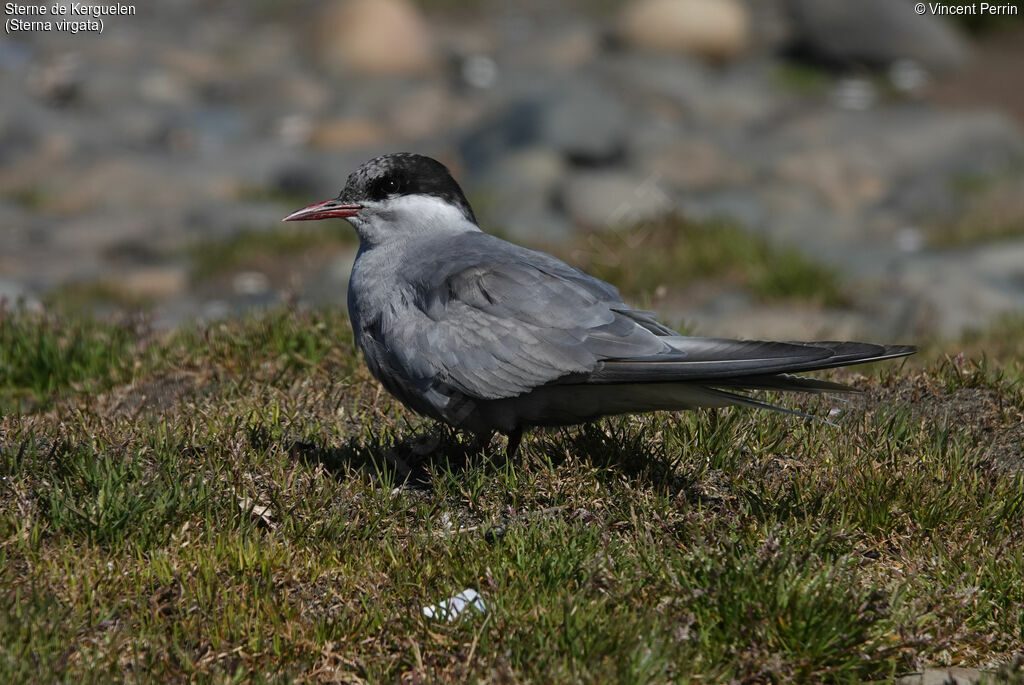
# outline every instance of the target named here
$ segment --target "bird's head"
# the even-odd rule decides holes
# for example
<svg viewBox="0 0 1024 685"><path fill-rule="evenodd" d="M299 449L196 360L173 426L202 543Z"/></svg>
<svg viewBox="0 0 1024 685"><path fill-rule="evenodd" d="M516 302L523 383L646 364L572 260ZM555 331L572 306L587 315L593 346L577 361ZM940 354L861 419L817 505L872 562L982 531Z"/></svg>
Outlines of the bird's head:
<svg viewBox="0 0 1024 685"><path fill-rule="evenodd" d="M477 230L475 216L462 191L445 166L432 158L412 153L395 153L374 158L363 164L349 176L345 186L336 198L308 206L285 217L282 221L302 221L344 217L354 226L363 245L372 246L395 240L435 233Z"/></svg>

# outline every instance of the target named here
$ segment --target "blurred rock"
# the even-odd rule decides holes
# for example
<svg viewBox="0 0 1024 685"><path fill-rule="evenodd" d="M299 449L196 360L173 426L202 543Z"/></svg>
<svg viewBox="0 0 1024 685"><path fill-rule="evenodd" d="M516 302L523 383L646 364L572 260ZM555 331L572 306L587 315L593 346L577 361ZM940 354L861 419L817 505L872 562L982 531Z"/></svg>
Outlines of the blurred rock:
<svg viewBox="0 0 1024 685"><path fill-rule="evenodd" d="M396 99L394 105L389 108L387 119L391 129L398 137L406 139L419 139L438 133L454 123L454 115L450 104L452 100L451 94L439 85L428 84L413 89L407 94Z"/></svg>
<svg viewBox="0 0 1024 685"><path fill-rule="evenodd" d="M335 195L353 168L378 153L407 149L438 156L463 184L483 227L531 247L570 238L577 229L625 227L670 209L695 220L731 217L776 244L795 246L843 274L865 301L855 303L861 319L806 315L839 335L864 325L889 338L908 331L956 331L1016 302L1024 286L1017 236L1024 217L1024 136L994 103L1015 108L1012 67L1024 53L1012 36L994 54L979 46L975 89L950 91L948 108L933 100L939 65L958 64L965 53L960 36L937 16L907 16L908 0L632 0L619 4L622 30L591 4L504 5L492 13L399 0L323 0L311 17L258 4L212 2L193 32L174 31L193 15L192 3L155 4L130 27L98 40L76 40L72 55L56 34L0 45L0 268L4 281L36 294L66 282L96 282L124 273L132 289L153 294L160 322L235 312L277 300L278 274L188 284L167 259L196 245L275 225L290 210ZM756 334L784 314L775 307L763 321L748 317L764 304L736 291L684 303L703 323L747 321ZM320 261L289 283L304 301L342 303L351 254L323 273ZM884 72L834 75L779 59L795 43L817 64L845 67L879 66ZM415 7L437 11L437 24L428 26ZM309 57L323 59L324 69L309 68ZM318 22L317 34L294 30Z"/></svg>
<svg viewBox="0 0 1024 685"><path fill-rule="evenodd" d="M493 166L479 176L470 190L471 195L481 197L477 211L482 224L502 231L514 239L524 242L536 240L557 240L572 236L571 226L563 214L556 211L553 205L555 190L565 177L567 166L562 156L548 146L535 146L513 153L501 159Z"/></svg>
<svg viewBox="0 0 1024 685"><path fill-rule="evenodd" d="M712 67L691 59L653 54L628 53L601 67L611 84L621 92L629 93L631 114L636 112L657 113L659 120L673 123L677 128L682 124L692 123L704 126L698 136L727 131L734 135L745 135L747 130L786 115L787 101L761 69L738 65L726 70ZM645 134L632 120L628 132L631 137Z"/></svg>
<svg viewBox="0 0 1024 685"><path fill-rule="evenodd" d="M750 41L752 50L761 53L775 54L791 42L793 30L791 17L786 4L786 0L742 0L749 16L750 34Z"/></svg>
<svg viewBox="0 0 1024 685"><path fill-rule="evenodd" d="M802 54L831 66L850 67L862 66L885 67L896 60L913 59L930 71L947 71L963 66L967 57L967 47L965 41L949 22L928 13L917 15L910 0L860 0L856 3L845 0L789 0L794 32L794 47Z"/></svg>
<svg viewBox="0 0 1024 685"><path fill-rule="evenodd" d="M320 175L313 169L305 165L299 164L288 164L275 171L271 179L271 187L274 192L289 196L306 196L313 197L323 185Z"/></svg>
<svg viewBox="0 0 1024 685"><path fill-rule="evenodd" d="M601 49L601 37L597 29L589 23L582 23L562 28L558 34L550 38L524 58L534 61L547 69L575 69L583 66L597 57Z"/></svg>
<svg viewBox="0 0 1024 685"><path fill-rule="evenodd" d="M683 137L668 141L646 152L636 165L676 188L690 191L703 190L749 183L754 178L749 167L726 156L721 149L709 140Z"/></svg>
<svg viewBox="0 0 1024 685"><path fill-rule="evenodd" d="M501 158L513 151L528 147L541 140L542 121L544 110L544 100L539 97L525 97L508 102L493 115L482 118L462 134L458 142L458 150L469 171L474 174L483 172L500 162Z"/></svg>
<svg viewBox="0 0 1024 685"><path fill-rule="evenodd" d="M211 54L194 50L188 50L177 47L165 51L160 56L160 60L168 69L184 78L203 84L210 84L231 79L232 73L225 63Z"/></svg>
<svg viewBox="0 0 1024 685"><path fill-rule="evenodd" d="M685 217L698 221L708 220L713 221L733 221L742 226L754 229L763 229L766 221L766 210L762 199L745 187L736 187L709 192L691 193L680 201L680 210Z"/></svg>
<svg viewBox="0 0 1024 685"><path fill-rule="evenodd" d="M772 171L792 187L813 188L832 208L845 212L864 210L881 204L911 221L948 219L957 213L956 193L952 192L958 178L999 176L1024 166L1024 137L1007 117L988 112L950 112L906 106L860 112L822 111L793 119L771 139Z"/></svg>
<svg viewBox="0 0 1024 685"><path fill-rule="evenodd" d="M878 90L872 81L866 78L855 76L839 79L832 90L830 99L838 108L854 111L862 111L870 109L878 103Z"/></svg>
<svg viewBox="0 0 1024 685"><path fill-rule="evenodd" d="M517 208L513 211L501 216L496 216L494 222L488 225L500 231L513 242L535 247L556 244L572 238L575 232L573 226L564 213L558 211L552 206L529 205Z"/></svg>
<svg viewBox="0 0 1024 685"><path fill-rule="evenodd" d="M836 211L848 213L861 209L866 205L880 201L887 189L884 179L879 172L855 163L851 163L840 154L826 148L784 156L779 162L777 172L784 182L814 189L829 206Z"/></svg>
<svg viewBox="0 0 1024 685"><path fill-rule="evenodd" d="M897 91L907 95L918 95L929 82L929 76L927 70L915 60L907 59L893 61L888 70L888 76L889 82Z"/></svg>
<svg viewBox="0 0 1024 685"><path fill-rule="evenodd" d="M85 72L82 66L81 56L76 52L61 53L46 63L34 66L28 73L28 85L36 96L50 104L61 106L69 106L80 100Z"/></svg>
<svg viewBox="0 0 1024 685"><path fill-rule="evenodd" d="M625 7L620 18L621 33L626 42L637 49L664 52L689 54L712 60L734 59L748 48L749 19L745 7L734 0L632 0Z"/></svg>
<svg viewBox="0 0 1024 685"><path fill-rule="evenodd" d="M243 271L234 275L231 280L233 292L238 295L261 295L267 293L271 286L269 278L264 273L256 271Z"/></svg>
<svg viewBox="0 0 1024 685"><path fill-rule="evenodd" d="M290 114L280 118L277 123L276 130L278 138L287 145L292 146L298 146L310 143L313 130L313 124L309 117L302 114Z"/></svg>
<svg viewBox="0 0 1024 685"><path fill-rule="evenodd" d="M591 77L578 77L558 85L547 101L541 120L541 143L559 149L572 161L580 165L594 166L612 163L620 158L624 148L626 132L629 125L628 114L621 95L611 89L599 80Z"/></svg>
<svg viewBox="0 0 1024 685"><path fill-rule="evenodd" d="M946 222L946 227L940 219L935 222L941 230L952 231L958 237L969 242L982 242L1014 235L1024 235L1024 177L1019 175L1014 178L988 177L961 177L958 186L955 182L951 191L956 197L954 204L958 210L962 207L963 211L951 212L949 216L956 216L955 220Z"/></svg>
<svg viewBox="0 0 1024 685"><path fill-rule="evenodd" d="M499 69L494 59L487 55L481 54L469 54L459 62L459 74L463 83L473 88L485 89L493 87L497 83L499 75Z"/></svg>
<svg viewBox="0 0 1024 685"><path fill-rule="evenodd" d="M348 283L355 257L355 250L343 254L330 262L303 282L300 295L301 299L316 306L344 306L347 298Z"/></svg>
<svg viewBox="0 0 1024 685"><path fill-rule="evenodd" d="M340 75L353 72L370 75L412 75L430 72L438 66L437 57L430 29L415 6L404 0L335 0L326 7L317 20L315 42L317 53L323 65L335 74Z"/></svg>
<svg viewBox="0 0 1024 685"><path fill-rule="evenodd" d="M713 323L702 326L700 333L706 335L719 335L738 338L776 340L855 339L874 327L874 323L862 312L823 310L816 307L774 306L762 302L739 302L730 307L722 307L723 311L717 311L719 303L713 302L700 312L679 312L686 319L712 319Z"/></svg>
<svg viewBox="0 0 1024 685"><path fill-rule="evenodd" d="M328 120L315 124L309 135L309 143L314 147L328 149L354 147L369 145L380 144L388 138L388 132L386 128L376 121L364 118L348 117L350 118Z"/></svg>
<svg viewBox="0 0 1024 685"><path fill-rule="evenodd" d="M331 96L331 91L327 82L313 78L304 74L292 74L284 83L280 83L280 98L293 107L295 116L305 116L311 111L324 109L329 103Z"/></svg>
<svg viewBox="0 0 1024 685"><path fill-rule="evenodd" d="M107 280L115 288L134 298L153 299L163 299L179 295L186 291L189 281L187 268L180 265L163 265L138 268L110 275Z"/></svg>
<svg viewBox="0 0 1024 685"><path fill-rule="evenodd" d="M916 327L945 336L956 336L966 330L983 328L1002 313L1024 311L1024 242L1018 241L959 251L955 261L938 254L922 255L908 262L900 272L899 291L906 297L916 297L919 302L920 321Z"/></svg>
<svg viewBox="0 0 1024 685"><path fill-rule="evenodd" d="M42 311L42 306L39 300L33 295L28 290L22 283L0 279L0 311L6 310L21 309L28 311Z"/></svg>
<svg viewBox="0 0 1024 685"><path fill-rule="evenodd" d="M656 175L643 176L635 173L607 170L577 172L563 186L560 196L561 202L570 219L578 225L588 228L622 228L663 215L674 207L672 199L661 186Z"/></svg>
<svg viewBox="0 0 1024 685"><path fill-rule="evenodd" d="M539 197L550 196L550 191L565 177L566 165L561 155L548 146L534 146L509 154L501 159L482 176L482 184L484 192L499 192L517 202L530 201Z"/></svg>
<svg viewBox="0 0 1024 685"><path fill-rule="evenodd" d="M191 89L183 76L167 70L157 70L143 76L139 82L138 88L141 96L147 101L158 104L183 106L189 104L193 97Z"/></svg>

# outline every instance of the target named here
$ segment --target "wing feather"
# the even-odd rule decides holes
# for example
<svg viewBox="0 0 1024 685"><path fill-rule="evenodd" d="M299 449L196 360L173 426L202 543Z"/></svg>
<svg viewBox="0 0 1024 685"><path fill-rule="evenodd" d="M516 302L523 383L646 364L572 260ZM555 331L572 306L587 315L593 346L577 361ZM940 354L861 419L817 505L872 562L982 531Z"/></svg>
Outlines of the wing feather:
<svg viewBox="0 0 1024 685"><path fill-rule="evenodd" d="M423 246L401 265L411 289L402 308L394 310L388 330L388 352L409 383L430 386L439 381L471 398L496 399L515 397L547 384L598 384L668 382L689 382L722 387L820 390L837 389L839 385L778 375L891 358L912 353L915 348L829 341L818 343L747 341L682 336L657 321L652 313L628 308L614 288L546 254L515 246L487 234L473 232L454 240L448 237L439 251Z"/></svg>

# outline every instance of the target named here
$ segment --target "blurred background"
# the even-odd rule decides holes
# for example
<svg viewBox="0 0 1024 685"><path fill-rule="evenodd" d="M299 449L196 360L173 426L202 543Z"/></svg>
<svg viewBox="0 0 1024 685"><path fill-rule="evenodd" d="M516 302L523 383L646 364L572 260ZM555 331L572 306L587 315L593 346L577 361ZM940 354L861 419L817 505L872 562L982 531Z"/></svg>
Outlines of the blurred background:
<svg viewBox="0 0 1024 685"><path fill-rule="evenodd" d="M627 300L699 333L750 337L915 339L957 336L1024 308L1024 21L1018 5L1005 6L1009 16L938 17L902 0L584 0L563 3L432 0L301 0L293 3L182 0L134 5L135 15L104 17L103 32L18 31L0 37L0 296L11 306L104 316L139 315L161 328L295 302L311 306L342 306L356 241L345 223L280 224L281 216L309 203L334 197L358 164L383 152L417 151L445 161L464 188L486 231L554 253L620 286Z"/></svg>

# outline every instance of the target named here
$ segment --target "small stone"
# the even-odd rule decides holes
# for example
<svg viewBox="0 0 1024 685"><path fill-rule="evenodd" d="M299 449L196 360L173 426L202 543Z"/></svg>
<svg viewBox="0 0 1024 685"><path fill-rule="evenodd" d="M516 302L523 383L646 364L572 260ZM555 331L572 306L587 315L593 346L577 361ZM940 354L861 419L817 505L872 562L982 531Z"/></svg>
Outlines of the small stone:
<svg viewBox="0 0 1024 685"><path fill-rule="evenodd" d="M387 119L389 126L398 137L406 139L421 139L440 132L452 123L453 115L450 107L451 95L443 88L432 85L424 85L397 99L389 109Z"/></svg>
<svg viewBox="0 0 1024 685"><path fill-rule="evenodd" d="M877 88L870 80L858 77L847 77L839 80L832 92L831 99L838 108L854 111L862 111L870 109L875 105L878 99Z"/></svg>
<svg viewBox="0 0 1024 685"><path fill-rule="evenodd" d="M326 67L336 74L355 73L371 75L410 75L427 73L437 68L437 58L430 31L423 17L414 5L404 0L334 0L321 14L315 41L319 56Z"/></svg>
<svg viewBox="0 0 1024 685"><path fill-rule="evenodd" d="M911 253L921 251L925 244L924 236L922 232L919 228L912 226L906 226L896 232L894 237L897 248L902 252Z"/></svg>
<svg viewBox="0 0 1024 685"><path fill-rule="evenodd" d="M28 311L42 311L42 306L38 299L30 293L24 285L15 281L4 280L0 280L0 313L4 310L22 309Z"/></svg>
<svg viewBox="0 0 1024 685"><path fill-rule="evenodd" d="M561 155L547 147L535 146L512 153L498 159L495 165L478 176L471 190L490 200L480 206L479 217L484 227L492 227L508 234L511 238L526 242L534 240L557 240L571 235L571 228L564 216L553 208L552 203L555 189L566 173L566 165Z"/></svg>
<svg viewBox="0 0 1024 685"><path fill-rule="evenodd" d="M601 36L596 28L586 23L559 28L557 35L545 39L528 54L524 58L550 69L570 70L579 68L595 59L601 51Z"/></svg>
<svg viewBox="0 0 1024 685"><path fill-rule="evenodd" d="M788 182L812 188L835 210L850 213L875 203L883 197L887 189L884 177L879 173L846 158L840 152L827 149L820 149L789 155L783 158L777 168L780 177Z"/></svg>
<svg viewBox="0 0 1024 685"><path fill-rule="evenodd" d="M497 65L493 58L480 54L472 54L462 60L460 71L463 81L472 87L480 89L487 89L492 87L497 83L499 72Z"/></svg>
<svg viewBox="0 0 1024 685"><path fill-rule="evenodd" d="M570 160L586 166L603 165L614 161L622 155L625 143L626 132L629 125L628 114L620 96L598 79L582 77L565 83L554 93L542 116L541 129L542 142L562 151Z"/></svg>
<svg viewBox="0 0 1024 685"><path fill-rule="evenodd" d="M245 271L235 274L232 280L232 288L235 294L246 296L259 295L267 293L270 289L270 282L267 276L261 272L251 271Z"/></svg>
<svg viewBox="0 0 1024 685"><path fill-rule="evenodd" d="M660 177L656 174L645 176L627 172L603 170L578 172L564 186L561 196L566 211L574 223L589 228L624 228L643 221L654 219L672 210L674 204L671 197L663 187Z"/></svg>
<svg viewBox="0 0 1024 685"><path fill-rule="evenodd" d="M903 59L893 62L888 71L889 81L896 90L911 95L919 93L929 82L928 72L917 61L910 59Z"/></svg>
<svg viewBox="0 0 1024 685"><path fill-rule="evenodd" d="M917 15L911 2L891 0L789 0L794 29L794 43L801 53L831 66L855 67L864 65L876 67L885 66L897 60L912 59L929 71L946 71L963 66L967 56L966 42L956 31L951 23L929 13Z"/></svg>
<svg viewBox="0 0 1024 685"><path fill-rule="evenodd" d="M28 80L30 89L41 99L51 104L59 106L67 106L73 104L81 98L84 73L82 66L82 61L78 53L70 52L59 55L48 63L34 67L30 71Z"/></svg>
<svg viewBox="0 0 1024 685"><path fill-rule="evenodd" d="M622 34L627 43L637 49L661 52L688 54L712 60L726 60L736 58L749 47L749 20L745 6L733 0L634 0L624 7L621 18Z"/></svg>
<svg viewBox="0 0 1024 685"><path fill-rule="evenodd" d="M747 185L754 177L749 167L725 155L720 148L709 141L696 138L685 138L665 142L658 148L650 151L640 162L640 166L651 173L656 173L668 183L675 187L685 190L706 190L724 186Z"/></svg>
<svg viewBox="0 0 1024 685"><path fill-rule="evenodd" d="M317 148L327 149L366 146L382 143L388 139L388 130L383 126L371 119L354 118L336 119L317 123L313 128L309 136L310 145Z"/></svg>
<svg viewBox="0 0 1024 685"><path fill-rule="evenodd" d="M299 146L308 144L311 140L313 131L313 125L309 117L302 114L290 114L281 118L278 122L277 129L278 137L286 144L290 146Z"/></svg>
<svg viewBox="0 0 1024 685"><path fill-rule="evenodd" d="M188 286L188 273L184 267L175 265L145 267L124 272L110 278L113 286L117 289L134 298L157 299L175 296L185 292Z"/></svg>
<svg viewBox="0 0 1024 685"><path fill-rule="evenodd" d="M140 80L138 88L141 96L147 101L162 105L181 105L189 103L192 98L192 93L186 81L178 75L164 70L158 70L147 74Z"/></svg>

